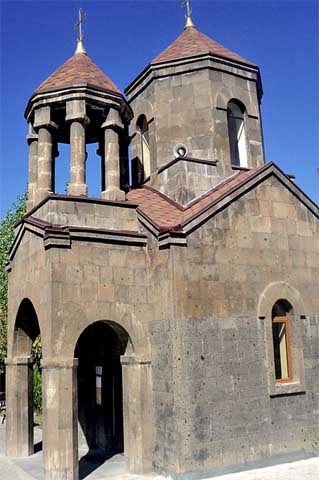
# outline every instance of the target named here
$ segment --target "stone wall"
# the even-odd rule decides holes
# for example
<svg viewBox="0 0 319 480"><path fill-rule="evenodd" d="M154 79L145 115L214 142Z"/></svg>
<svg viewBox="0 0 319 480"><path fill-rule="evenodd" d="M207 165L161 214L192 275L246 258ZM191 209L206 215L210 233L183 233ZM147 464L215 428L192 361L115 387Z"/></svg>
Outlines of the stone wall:
<svg viewBox="0 0 319 480"><path fill-rule="evenodd" d="M285 188L275 178L269 178L189 235L187 248L170 248L174 259L175 297L175 321L169 332L178 331L178 339L175 345L174 370L174 381L178 386L174 397L175 417L179 419L179 427L175 433L179 438L179 461L174 471L181 473L201 470L217 472L231 466L276 456L318 450L319 443L318 414L319 374L318 353L319 331L318 304L319 296L317 275L319 263L318 220ZM295 309L291 318L293 351L292 362L294 370L303 369L304 377L294 378L293 385L287 385L280 391L275 390L272 341L266 333L271 324L271 309L276 300L286 298ZM261 298L270 295L268 311L259 312ZM268 294L270 284L272 293Z"/></svg>
<svg viewBox="0 0 319 480"><path fill-rule="evenodd" d="M233 98L240 100L246 108L245 121L248 167L253 168L263 164L264 158L256 71L228 63L224 65L210 59L199 59L187 65L180 64L158 66L158 71L151 74L128 90L127 94L134 113L134 119L131 126L132 144L132 158L138 156L140 139L136 127L136 121L140 114L145 114L148 121L154 118L150 125L151 183L163 193L182 203L191 200L233 173L230 156L227 117L227 104ZM185 175L178 177L173 166L167 169L164 175L156 175L157 170L165 165L175 157L174 148L181 143L187 147L187 156L210 161L218 161L216 166L208 169L206 165L195 165L187 162Z"/></svg>
<svg viewBox="0 0 319 480"><path fill-rule="evenodd" d="M131 346L122 359L124 398L125 449L131 471L155 470L181 476L194 472L213 471L278 455L318 449L318 399L319 385L318 362L319 320L318 313L319 297L317 277L319 263L318 224L312 213L274 177L269 177L189 234L186 247L173 246L159 251L156 238L149 232L147 246L109 242L74 237L66 248L45 248L42 238L26 230L12 262L9 285L9 357L13 351L13 332L17 310L23 298L30 298L39 319L44 355L44 416L46 423L44 436L45 468L49 470L55 453L57 473L68 467L77 476L76 440L74 436L76 416L76 366L74 351L77 340L87 326L99 320L123 328L130 336ZM272 304L280 298L286 298L293 306L292 324L293 368L300 367L294 382L278 392L275 385L271 339L269 335ZM104 227L111 218L113 227L128 229L137 227L134 208L104 205L106 213ZM64 221L80 221L92 207L84 202L78 209L70 201L72 207ZM58 201L50 200L40 212L44 220L55 214L60 223L63 212L57 209ZM66 457L59 445L62 438L70 438ZM91 220L95 226L104 217L92 213Z"/></svg>

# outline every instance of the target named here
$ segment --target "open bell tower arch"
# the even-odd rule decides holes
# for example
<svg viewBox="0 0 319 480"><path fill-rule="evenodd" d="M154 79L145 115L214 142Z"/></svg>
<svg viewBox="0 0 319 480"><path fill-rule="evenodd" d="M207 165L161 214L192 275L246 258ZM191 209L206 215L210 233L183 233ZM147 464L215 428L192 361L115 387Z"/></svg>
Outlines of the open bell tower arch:
<svg viewBox="0 0 319 480"><path fill-rule="evenodd" d="M125 200L125 192L128 188L128 126L132 117L132 112L125 99L116 86L93 62L88 56L83 44L83 32L79 37L74 55L61 66L33 92L24 114L30 127L27 137L29 153L28 209L32 208L47 196L54 192L55 174L55 163L58 156L58 143L70 144L70 179L67 191L68 195L84 196L88 194L86 179L86 162L87 158L86 145L90 143L97 143L99 147L97 152L101 157L101 198L108 200Z"/></svg>

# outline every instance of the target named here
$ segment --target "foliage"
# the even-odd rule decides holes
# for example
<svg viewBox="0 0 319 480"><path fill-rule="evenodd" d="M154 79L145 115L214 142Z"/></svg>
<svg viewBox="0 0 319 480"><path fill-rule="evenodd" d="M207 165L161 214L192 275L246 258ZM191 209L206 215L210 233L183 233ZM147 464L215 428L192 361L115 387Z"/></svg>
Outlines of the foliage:
<svg viewBox="0 0 319 480"><path fill-rule="evenodd" d="M22 195L18 195L17 199L10 210L8 211L4 220L0 220L0 371L2 371L4 367L4 359L6 355L7 341L7 306L8 284L8 276L6 270L6 266L8 259L8 254L14 238L14 225L26 214L26 206L27 194Z"/></svg>
<svg viewBox="0 0 319 480"><path fill-rule="evenodd" d="M33 376L33 401L34 407L36 414L42 414L42 376L41 367L42 349L41 338L39 335L33 343L32 348L32 356L34 357L35 361Z"/></svg>
<svg viewBox="0 0 319 480"><path fill-rule="evenodd" d="M34 366L33 377L33 401L35 412L40 413L42 412L42 377L40 368L36 365Z"/></svg>

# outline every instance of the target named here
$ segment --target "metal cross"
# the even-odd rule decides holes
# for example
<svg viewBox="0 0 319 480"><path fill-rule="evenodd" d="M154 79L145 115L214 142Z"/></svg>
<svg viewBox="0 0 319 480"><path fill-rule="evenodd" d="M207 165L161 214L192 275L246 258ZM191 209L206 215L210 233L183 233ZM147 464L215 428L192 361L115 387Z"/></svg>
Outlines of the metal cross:
<svg viewBox="0 0 319 480"><path fill-rule="evenodd" d="M75 28L78 28L79 32L78 37L78 41L82 42L84 37L83 28L83 24L86 17L86 15L81 8L79 8L78 15L79 19L77 23L75 24Z"/></svg>
<svg viewBox="0 0 319 480"><path fill-rule="evenodd" d="M183 0L181 5L182 7L186 7L186 18L190 18L192 13L192 11L190 5L190 0Z"/></svg>

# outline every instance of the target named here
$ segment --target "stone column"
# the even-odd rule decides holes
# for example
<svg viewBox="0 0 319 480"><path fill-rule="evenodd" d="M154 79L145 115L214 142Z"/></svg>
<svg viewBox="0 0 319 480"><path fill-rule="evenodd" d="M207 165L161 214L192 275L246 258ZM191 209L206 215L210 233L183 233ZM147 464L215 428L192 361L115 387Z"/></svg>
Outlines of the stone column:
<svg viewBox="0 0 319 480"><path fill-rule="evenodd" d="M88 117L86 115L86 104L85 100L71 100L66 103L66 121L70 123L70 182L68 188L68 195L87 195L86 174L86 143L85 128L89 121Z"/></svg>
<svg viewBox="0 0 319 480"><path fill-rule="evenodd" d="M6 409L7 413L6 422L6 454L11 457L24 457L34 454L33 423L33 367L34 359L31 357L14 357L6 359Z"/></svg>
<svg viewBox="0 0 319 480"><path fill-rule="evenodd" d="M34 127L38 134L38 163L37 180L36 203L38 203L51 193L53 192L53 137L52 133L57 129L57 125L51 121L51 110L49 106L45 107L41 107L35 111Z"/></svg>
<svg viewBox="0 0 319 480"><path fill-rule="evenodd" d="M68 194L73 195L87 195L86 174L86 169L85 165L86 161L86 153L85 130L85 123L78 121L72 121L70 127L70 182L68 188Z"/></svg>
<svg viewBox="0 0 319 480"><path fill-rule="evenodd" d="M78 360L73 358L61 359L46 358L42 360L43 404L43 452L44 474L45 480L78 480L79 475L78 462L78 436L77 423L78 417L77 394L77 370Z"/></svg>
<svg viewBox="0 0 319 480"><path fill-rule="evenodd" d="M104 167L103 171L105 176L101 183L105 185L105 190L102 191L102 198L108 200L122 201L125 200L125 193L120 188L120 155L119 134L119 130L124 129L118 113L116 110L111 109L105 122L103 123L102 128L104 131Z"/></svg>
<svg viewBox="0 0 319 480"><path fill-rule="evenodd" d="M152 387L151 364L149 360L132 355L132 356L121 356L123 387L123 409L124 431L124 454L130 473L145 473L152 470L153 429L154 421L152 394Z"/></svg>
<svg viewBox="0 0 319 480"><path fill-rule="evenodd" d="M39 202L52 192L52 134L48 128L41 127L38 132L38 186L36 196L36 202Z"/></svg>
<svg viewBox="0 0 319 480"><path fill-rule="evenodd" d="M29 125L29 132L27 136L27 139L29 147L29 160L28 183L28 192L27 211L31 210L35 205L36 201L37 181L38 171L38 136L35 132L30 122Z"/></svg>

